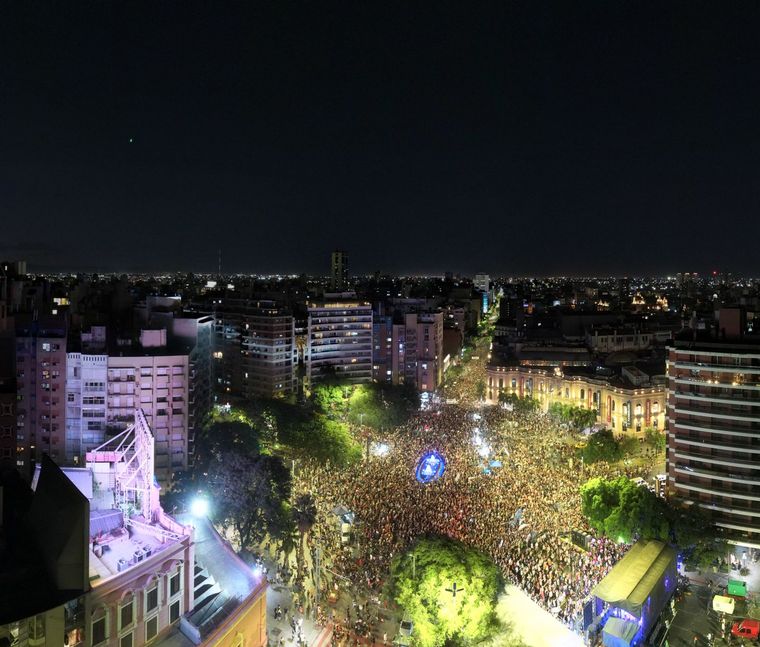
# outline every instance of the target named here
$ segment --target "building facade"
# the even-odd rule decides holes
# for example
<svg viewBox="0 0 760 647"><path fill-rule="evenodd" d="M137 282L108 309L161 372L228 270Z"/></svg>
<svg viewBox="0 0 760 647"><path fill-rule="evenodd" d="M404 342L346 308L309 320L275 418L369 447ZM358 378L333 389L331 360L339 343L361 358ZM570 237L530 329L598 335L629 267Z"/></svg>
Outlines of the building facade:
<svg viewBox="0 0 760 647"><path fill-rule="evenodd" d="M378 382L384 382L396 385L401 384L410 384L419 390L425 392L435 391L442 382L444 369L443 336L443 313L408 313L403 315L398 323L394 323L394 317L381 317L373 322L373 379Z"/></svg>
<svg viewBox="0 0 760 647"><path fill-rule="evenodd" d="M635 386L594 376L565 374L560 368L547 369L518 366L488 366L488 399L493 403L498 402L499 393L503 392L537 399L546 411L551 403L556 402L598 411L598 421L616 433L633 432L642 432L647 428L663 430L665 426L665 411L666 389L664 385L652 384Z"/></svg>
<svg viewBox="0 0 760 647"><path fill-rule="evenodd" d="M216 386L221 395L230 394L246 398L263 397L285 397L293 393L295 389L297 354L295 343L294 317L290 311L273 301L263 300L227 299L218 305L215 313L214 356Z"/></svg>
<svg viewBox="0 0 760 647"><path fill-rule="evenodd" d="M347 252L340 250L334 250L331 255L331 266L330 289L335 292L341 292L347 289L349 281L348 256Z"/></svg>
<svg viewBox="0 0 760 647"><path fill-rule="evenodd" d="M760 546L760 339L692 340L676 341L668 348L668 446L667 450L668 496L674 500L700 506L711 516L715 524L742 543Z"/></svg>
<svg viewBox="0 0 760 647"><path fill-rule="evenodd" d="M304 359L307 381L311 384L327 377L333 377L353 383L369 382L372 378L372 360L373 314L371 304L359 301L341 301L308 302L308 319L307 346Z"/></svg>
<svg viewBox="0 0 760 647"><path fill-rule="evenodd" d="M164 354L158 347L156 354L120 356L108 356L107 371L107 411L106 428L109 436L118 433L134 422L135 408L141 408L155 436L155 476L163 485L170 482L174 473L188 469L189 456L188 409L189 383L189 356L185 354Z"/></svg>
<svg viewBox="0 0 760 647"><path fill-rule="evenodd" d="M17 436L17 466L22 474L30 477L34 464L41 460L43 453L47 453L54 461L62 462L65 456L65 394L67 329L64 317L52 317L34 319L18 316L16 322Z"/></svg>
<svg viewBox="0 0 760 647"><path fill-rule="evenodd" d="M106 441L107 405L107 375L108 355L73 352L66 354L65 411L66 436L65 441L65 462L70 465L83 464L85 453Z"/></svg>

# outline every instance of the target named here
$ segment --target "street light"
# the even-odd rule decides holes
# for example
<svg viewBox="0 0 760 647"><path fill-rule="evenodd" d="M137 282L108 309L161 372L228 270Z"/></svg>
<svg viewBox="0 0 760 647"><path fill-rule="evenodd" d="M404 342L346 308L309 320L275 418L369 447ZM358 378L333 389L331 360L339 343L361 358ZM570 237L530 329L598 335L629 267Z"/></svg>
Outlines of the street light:
<svg viewBox="0 0 760 647"><path fill-rule="evenodd" d="M199 518L207 517L209 512L209 505L207 499L201 497L197 497L191 502L190 509L192 515Z"/></svg>

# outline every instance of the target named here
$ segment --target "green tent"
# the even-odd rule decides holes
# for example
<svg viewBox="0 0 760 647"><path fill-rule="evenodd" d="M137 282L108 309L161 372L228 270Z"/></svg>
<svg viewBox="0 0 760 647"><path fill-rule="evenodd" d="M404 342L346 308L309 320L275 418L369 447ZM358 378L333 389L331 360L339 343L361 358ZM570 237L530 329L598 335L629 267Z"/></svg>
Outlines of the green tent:
<svg viewBox="0 0 760 647"><path fill-rule="evenodd" d="M642 632L642 636L646 637L674 592L677 578L676 563L676 551L662 542L654 540L639 540L593 590L592 594L613 608L625 611L632 616L634 623Z"/></svg>
<svg viewBox="0 0 760 647"><path fill-rule="evenodd" d="M741 581L728 579L727 593L731 596L746 597L747 593L746 582Z"/></svg>

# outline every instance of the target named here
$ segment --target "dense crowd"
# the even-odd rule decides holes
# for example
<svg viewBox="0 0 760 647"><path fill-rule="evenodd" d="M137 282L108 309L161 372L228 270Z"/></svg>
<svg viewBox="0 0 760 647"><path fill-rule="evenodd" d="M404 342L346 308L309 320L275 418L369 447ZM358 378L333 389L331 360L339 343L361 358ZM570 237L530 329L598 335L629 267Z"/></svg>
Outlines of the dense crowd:
<svg viewBox="0 0 760 647"><path fill-rule="evenodd" d="M389 573L391 561L422 534L442 534L478 548L491 556L506 577L562 621L571 627L591 589L620 557L624 548L601 537L592 540L585 551L569 542L569 530L591 533L581 513L579 485L594 475L613 476L613 468L605 464L583 465L573 459L573 440L544 414L514 414L498 407L484 408L482 418L461 406L447 405L440 411L421 414L387 438L392 450L385 456L372 458L343 471L307 464L298 472L296 489L313 492L320 514L312 535L319 538L332 574L352 580L355 590L364 591L368 598L378 593ZM440 480L424 485L415 480L415 467L421 456L433 448L446 459L446 471ZM334 508L341 505L355 513L359 551L341 545ZM485 458L473 442L488 445L490 453Z"/></svg>

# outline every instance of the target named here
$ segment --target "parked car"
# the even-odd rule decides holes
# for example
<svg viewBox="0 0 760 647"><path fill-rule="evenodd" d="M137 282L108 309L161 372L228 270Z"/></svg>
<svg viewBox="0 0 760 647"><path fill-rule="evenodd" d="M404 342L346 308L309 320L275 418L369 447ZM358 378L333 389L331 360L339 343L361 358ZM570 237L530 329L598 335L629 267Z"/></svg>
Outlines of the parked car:
<svg viewBox="0 0 760 647"><path fill-rule="evenodd" d="M731 634L740 638L757 639L760 634L760 621L751 619L745 619L733 624L731 630Z"/></svg>

